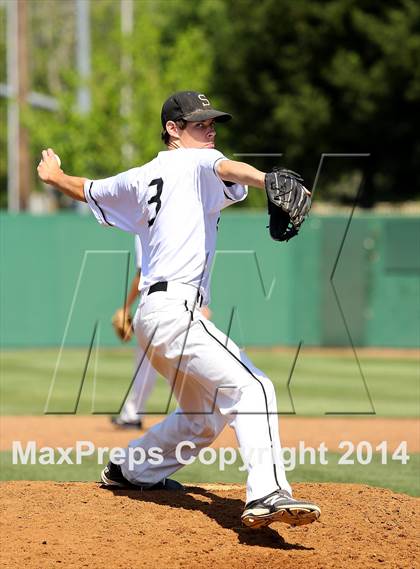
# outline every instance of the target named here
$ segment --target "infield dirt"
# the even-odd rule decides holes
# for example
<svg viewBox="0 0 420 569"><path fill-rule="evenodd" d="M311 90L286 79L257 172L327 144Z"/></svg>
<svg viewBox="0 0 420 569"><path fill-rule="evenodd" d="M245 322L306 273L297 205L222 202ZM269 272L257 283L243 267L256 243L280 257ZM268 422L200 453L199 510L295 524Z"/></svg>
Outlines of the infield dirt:
<svg viewBox="0 0 420 569"><path fill-rule="evenodd" d="M97 483L14 482L1 483L1 566L5 568L45 569L61 567L102 569L169 568L230 568L251 569L259 567L283 568L310 567L314 569L345 568L415 568L419 557L418 533L419 499L387 490L360 485L328 484L294 484L295 496L315 501L323 508L320 520L308 526L294 528L278 523L258 531L241 527L240 516L243 507L244 489L241 485L212 485L188 486L186 493L121 491L104 489Z"/></svg>
<svg viewBox="0 0 420 569"><path fill-rule="evenodd" d="M307 445L317 448L321 442L325 443L330 451L337 451L340 441L348 440L356 444L360 441L368 440L373 447L386 439L389 449L395 449L402 441L406 441L410 452L420 452L420 422L415 418L386 418L374 416L365 418L355 417L285 417L280 418L280 429L283 446L297 446L301 440ZM141 431L116 429L110 422L108 416L54 416L0 416L0 450L11 450L13 441L19 441L25 446L29 440L36 441L38 446L65 447L74 446L76 441L91 440L96 446L125 447L129 440L139 437ZM238 445L232 428L226 427L211 446L218 448ZM163 417L147 415L144 422L147 429L163 419Z"/></svg>

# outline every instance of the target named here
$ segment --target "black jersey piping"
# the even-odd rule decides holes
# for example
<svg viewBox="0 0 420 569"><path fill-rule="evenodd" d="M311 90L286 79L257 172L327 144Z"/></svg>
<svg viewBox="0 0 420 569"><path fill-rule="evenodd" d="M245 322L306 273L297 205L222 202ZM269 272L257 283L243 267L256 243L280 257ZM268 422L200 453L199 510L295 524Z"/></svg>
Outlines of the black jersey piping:
<svg viewBox="0 0 420 569"><path fill-rule="evenodd" d="M231 182L227 182L223 180L221 180L220 176L217 173L215 167L217 163L221 160L226 160L227 158L223 156L222 156L218 158L217 158L213 164L213 172L218 179L222 181L225 186L224 190L223 188L224 195L227 199L231 201L235 201L235 198L229 196L225 188L228 186L235 185L235 183Z"/></svg>
<svg viewBox="0 0 420 569"><path fill-rule="evenodd" d="M266 410L266 415L269 437L272 450L273 448L273 443L270 424L269 421L269 415L267 397L264 387L262 383L242 361L235 356L223 343L218 340L218 338L211 334L206 327L200 318L197 322L201 323L204 329L211 338L212 338L234 358L259 384L263 392ZM273 470L275 482L280 490L281 488L277 478L276 466L273 458Z"/></svg>
<svg viewBox="0 0 420 569"><path fill-rule="evenodd" d="M96 201L93 197L91 192L92 184L93 186L93 182L92 180L88 189L88 194L90 198L94 203L101 214L105 223L110 226L112 226L111 225L106 218L106 217L103 211Z"/></svg>
<svg viewBox="0 0 420 569"><path fill-rule="evenodd" d="M216 178L224 183L221 179L216 170L216 164L221 160L226 160L228 159L224 156L220 156L214 161L213 166L213 172L216 177Z"/></svg>

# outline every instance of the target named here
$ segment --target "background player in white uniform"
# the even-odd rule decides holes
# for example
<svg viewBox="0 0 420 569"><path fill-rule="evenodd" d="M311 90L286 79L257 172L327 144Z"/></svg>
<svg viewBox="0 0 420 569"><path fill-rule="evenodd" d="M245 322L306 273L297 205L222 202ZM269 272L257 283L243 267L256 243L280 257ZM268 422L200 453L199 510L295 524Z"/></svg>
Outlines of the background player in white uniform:
<svg viewBox="0 0 420 569"><path fill-rule="evenodd" d="M118 416L112 418L112 423L118 427L129 428L143 428L143 419L146 403L156 382L157 373L146 356L143 360L144 352L137 342L135 352L135 378L131 389ZM131 283L125 306L120 309L126 314L131 314L131 308L138 296L142 262L142 254L140 238L137 234L135 237L135 254L136 274Z"/></svg>
<svg viewBox="0 0 420 569"><path fill-rule="evenodd" d="M202 317L198 307L209 300L209 276L216 243L217 226L221 209L246 197L248 185L263 189L266 174L247 164L229 160L215 149L215 122L230 120L230 115L213 109L206 96L193 91L173 94L164 104L162 110L162 123L167 151L160 152L156 158L143 166L107 179L94 181L65 175L59 168L52 149L44 150L38 171L41 178L75 199L87 201L99 223L138 234L142 242L143 259L140 303L134 319L134 328L140 345L147 353L154 367L168 379L179 404L179 408L140 438L131 442L121 465L109 463L102 473L102 480L106 485L141 488L179 488L180 484L166 477L180 468L179 445L186 440L181 456L184 460L197 455L201 448L209 445L228 423L234 428L248 471L245 509L242 515L243 524L259 528L278 520L299 526L314 521L321 515L317 505L293 499L282 461L275 391L271 381L247 359L237 346L210 322ZM140 464L130 465L128 458L131 449L140 449L147 459ZM157 462L153 455L157 447L163 460ZM228 187L224 181L234 183Z"/></svg>

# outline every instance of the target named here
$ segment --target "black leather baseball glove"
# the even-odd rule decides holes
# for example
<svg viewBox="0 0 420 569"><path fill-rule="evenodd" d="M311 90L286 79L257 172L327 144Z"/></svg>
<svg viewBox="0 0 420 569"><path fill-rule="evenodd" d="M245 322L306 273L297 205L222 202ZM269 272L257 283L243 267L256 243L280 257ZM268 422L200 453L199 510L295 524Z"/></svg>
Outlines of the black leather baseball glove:
<svg viewBox="0 0 420 569"><path fill-rule="evenodd" d="M298 234L299 230L309 211L311 206L311 198L309 193L303 185L303 178L298 174L290 170L280 168L276 168L271 172L266 174L265 179L265 187L268 201L269 227L270 236L275 240L280 241L287 241Z"/></svg>

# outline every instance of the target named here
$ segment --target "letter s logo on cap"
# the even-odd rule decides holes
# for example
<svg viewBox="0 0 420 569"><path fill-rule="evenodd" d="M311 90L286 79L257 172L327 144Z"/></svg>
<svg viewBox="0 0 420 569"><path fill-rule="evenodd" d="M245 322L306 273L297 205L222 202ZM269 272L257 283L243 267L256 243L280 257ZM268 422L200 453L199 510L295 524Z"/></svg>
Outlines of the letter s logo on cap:
<svg viewBox="0 0 420 569"><path fill-rule="evenodd" d="M210 102L206 97L204 94L199 94L198 97L202 103L202 106L210 106Z"/></svg>

